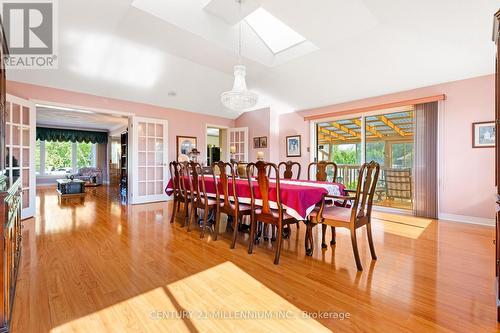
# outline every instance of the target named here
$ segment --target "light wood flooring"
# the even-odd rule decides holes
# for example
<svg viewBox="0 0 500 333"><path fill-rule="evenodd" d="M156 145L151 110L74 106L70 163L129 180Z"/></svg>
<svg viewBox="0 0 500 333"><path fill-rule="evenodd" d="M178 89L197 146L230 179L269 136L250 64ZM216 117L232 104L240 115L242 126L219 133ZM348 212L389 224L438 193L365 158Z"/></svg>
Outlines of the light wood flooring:
<svg viewBox="0 0 500 333"><path fill-rule="evenodd" d="M37 218L24 221L23 250L14 307L12 328L13 332L180 332L231 332L246 331L289 332L318 332L331 330L337 332L493 332L498 330L494 290L494 228L465 224L380 214L373 224L377 262L371 259L364 229L358 230L358 239L364 272L357 272L347 230L337 230L337 245L321 251L318 241L320 228L315 228L315 251L312 258L304 254L304 225L298 231L293 226L291 238L284 241L280 264L273 265L274 250L271 243L262 243L255 247L252 255L247 254L248 235L241 234L234 250L229 249L230 233L225 234L214 242L209 234L201 241L196 227L189 233L180 226L180 219L170 225L171 202L132 206L120 205L116 189L103 186L89 189L84 203L70 201L60 204L54 188L37 190Z"/></svg>

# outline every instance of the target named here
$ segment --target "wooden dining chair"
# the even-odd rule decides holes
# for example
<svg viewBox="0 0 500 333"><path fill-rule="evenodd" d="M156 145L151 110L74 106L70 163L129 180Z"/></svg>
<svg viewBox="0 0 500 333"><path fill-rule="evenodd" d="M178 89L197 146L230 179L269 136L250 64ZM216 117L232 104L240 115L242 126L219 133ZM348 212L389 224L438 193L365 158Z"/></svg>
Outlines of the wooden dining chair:
<svg viewBox="0 0 500 333"><path fill-rule="evenodd" d="M257 169L257 185L261 198L262 205L257 206L256 199L255 190L253 186L254 180L250 177L248 180L251 197L251 218L250 239L248 253L252 253L255 240L255 233L258 222L267 223L277 227L277 237L276 250L274 264L278 264L279 262L282 244L283 232L283 226L298 223L300 222L285 212L282 205L281 200L280 179L277 166L273 163L268 163L261 161L247 164L247 172L250 173L252 168ZM275 174L278 175L275 180L275 188L271 189L269 185L268 169L272 168ZM271 209L270 200L269 196L271 191L275 191L276 197L276 203L277 209Z"/></svg>
<svg viewBox="0 0 500 333"><path fill-rule="evenodd" d="M172 181L173 194L172 195L173 199L172 212L170 223L173 223L175 219L176 214L180 209L180 204L183 200L181 197L181 193L179 185L180 178L179 175L179 163L175 161L173 161L169 163L169 167L170 177Z"/></svg>
<svg viewBox="0 0 500 333"><path fill-rule="evenodd" d="M210 210L216 209L216 200L208 197L206 190L205 176L202 168L200 164L192 161L189 164L189 170L188 174L189 184L191 191L191 206L190 219L188 225L188 231L190 231L190 227L192 223L191 220L197 221L198 214L196 210L201 209L204 211L202 229L200 233L200 238L204 237L205 232L208 220L208 215Z"/></svg>
<svg viewBox="0 0 500 333"><path fill-rule="evenodd" d="M310 214L307 226L305 246L307 255L311 256L313 252L313 247L312 228L318 224L329 225L333 227L344 227L350 230L352 245L357 268L360 272L363 269L361 263L357 243L356 230L362 226L366 226L367 234L371 255L373 260L377 259L374 247L371 226L371 217L373 198L380 171L380 165L376 162L372 161L362 165L359 171L358 182L357 187L355 191L347 191L355 194L348 196L339 196L325 195L323 199L321 207ZM324 201L328 198L352 201L351 207L326 206Z"/></svg>
<svg viewBox="0 0 500 333"><path fill-rule="evenodd" d="M308 165L308 180L325 181L327 181L328 177L328 171L329 167L332 170L333 176L331 181L334 182L336 181L338 168L336 163L327 161L320 161L318 162L313 162ZM314 165L316 169L315 174L315 179L311 179L311 170Z"/></svg>
<svg viewBox="0 0 500 333"><path fill-rule="evenodd" d="M295 179L299 180L300 179L301 171L301 164L297 162L289 161L285 162L280 162L278 165L278 171L280 171L283 165L285 169L283 175L282 179ZM294 177L293 167L296 166L297 171L296 172Z"/></svg>
<svg viewBox="0 0 500 333"><path fill-rule="evenodd" d="M187 162L174 162L177 164L174 164L176 171L174 171L174 180L176 172L178 174L177 179L177 184L179 191L178 199L179 201L177 209L178 211L180 208L180 203L184 203L184 208L185 214L184 218L183 227L189 223L189 206L192 200L191 191L187 182L187 177L189 173L188 166ZM173 220L170 221L173 222Z"/></svg>
<svg viewBox="0 0 500 333"><path fill-rule="evenodd" d="M251 213L251 209L250 205L239 203L238 194L236 188L236 175L233 163L227 163L220 161L212 164L213 175L216 192L216 199L217 205L214 240L217 240L221 217L221 212L232 217L234 222L233 231L233 238L230 248L233 249L235 247L238 230L238 225L241 221L243 216L249 216ZM229 190L230 186L232 190L232 198L230 201L231 194ZM229 183L229 177L231 181L231 186ZM218 178L214 175L218 173Z"/></svg>

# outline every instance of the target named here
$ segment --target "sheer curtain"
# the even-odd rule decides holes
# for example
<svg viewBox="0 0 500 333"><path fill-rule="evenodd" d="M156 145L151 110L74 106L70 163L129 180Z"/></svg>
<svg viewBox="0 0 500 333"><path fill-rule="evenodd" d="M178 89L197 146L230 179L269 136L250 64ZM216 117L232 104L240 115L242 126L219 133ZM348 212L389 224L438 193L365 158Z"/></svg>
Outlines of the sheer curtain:
<svg viewBox="0 0 500 333"><path fill-rule="evenodd" d="M415 189L413 211L414 215L431 218L437 218L438 213L437 204L437 150L438 106L438 102L433 102L415 105L415 135L414 142L415 146L414 163L414 185Z"/></svg>

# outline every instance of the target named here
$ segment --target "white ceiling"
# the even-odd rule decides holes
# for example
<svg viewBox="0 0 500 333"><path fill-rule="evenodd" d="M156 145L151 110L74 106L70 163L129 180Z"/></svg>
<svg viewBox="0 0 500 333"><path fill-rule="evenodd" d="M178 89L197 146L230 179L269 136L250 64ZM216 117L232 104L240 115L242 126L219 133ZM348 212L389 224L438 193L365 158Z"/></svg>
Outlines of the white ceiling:
<svg viewBox="0 0 500 333"><path fill-rule="evenodd" d="M44 126L60 128L86 129L89 130L114 131L126 126L128 123L128 118L118 115L105 114L82 110L84 112L80 112L73 110L64 110L53 108L36 106L36 120L37 126Z"/></svg>
<svg viewBox="0 0 500 333"><path fill-rule="evenodd" d="M306 48L296 48L274 56L247 25L243 25L243 44L244 62L247 66L247 86L261 95L258 108L269 105L284 112L332 104L444 82L494 73L494 45L491 39L493 13L500 7L499 0L349 0L247 0L248 10L261 6L307 39ZM238 115L220 104L220 93L231 89L233 66L237 60L237 13L231 0L135 0L59 0L59 70L21 70L8 72L9 79L115 98L234 118Z"/></svg>

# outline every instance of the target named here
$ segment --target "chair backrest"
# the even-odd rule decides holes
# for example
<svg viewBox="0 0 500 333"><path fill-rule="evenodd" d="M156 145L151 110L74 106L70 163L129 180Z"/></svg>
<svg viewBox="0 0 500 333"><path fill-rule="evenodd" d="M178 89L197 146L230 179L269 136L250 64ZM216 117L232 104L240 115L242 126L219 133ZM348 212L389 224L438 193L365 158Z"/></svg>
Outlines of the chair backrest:
<svg viewBox="0 0 500 333"><path fill-rule="evenodd" d="M283 175L283 179L290 179L294 178L298 180L299 178L300 180L301 171L301 167L300 163L291 161L286 161L288 162L280 162L278 165L278 171L282 169L281 168L283 165L285 168ZM293 166L297 166L297 172L295 178L293 175Z"/></svg>
<svg viewBox="0 0 500 333"><path fill-rule="evenodd" d="M380 164L374 161L367 163L365 163L360 167L356 192L356 198L352 206L352 212L351 219L365 217L370 218L371 214L374 194L375 192L380 171Z"/></svg>
<svg viewBox="0 0 500 333"><path fill-rule="evenodd" d="M180 194L180 187L179 183L180 179L179 170L179 163L175 161L173 161L169 163L170 178L171 176L173 190L174 192L174 196Z"/></svg>
<svg viewBox="0 0 500 333"><path fill-rule="evenodd" d="M190 176L189 166L188 162L178 162L177 164L179 176L178 186L179 188L179 193L186 198L191 190L190 188L189 181L189 174Z"/></svg>
<svg viewBox="0 0 500 333"><path fill-rule="evenodd" d="M257 175L256 180L258 184L258 189L261 197L262 203L260 207L262 215L273 216L271 209L269 196L270 192L269 179L269 167L277 176L275 180L276 201L278 213L281 218L283 215L283 208L281 203L280 180L277 166L273 163L269 163L261 161L254 163L249 163L247 166L247 173L251 172L254 167L257 171ZM248 179L251 196L251 204L252 210L255 210L255 203L256 195L253 185L254 180L250 176Z"/></svg>
<svg viewBox="0 0 500 333"><path fill-rule="evenodd" d="M327 181L328 177L328 168L330 168L332 173L332 182L335 182L337 177L337 172L338 168L336 163L327 161L321 161L317 162L313 162L308 165L308 180L311 180L311 170L314 165L316 168L315 180L320 181Z"/></svg>
<svg viewBox="0 0 500 333"><path fill-rule="evenodd" d="M234 164L221 161L212 163L212 171L216 192L216 199L219 206L221 201L224 203L223 208L228 210L232 209L231 204L229 199L230 195L229 186L229 178L231 179L232 195L234 199L234 206L237 211L238 209L238 198L236 190L236 176L234 166ZM222 194L223 198L220 198ZM218 177L215 175L218 174Z"/></svg>
<svg viewBox="0 0 500 333"><path fill-rule="evenodd" d="M413 194L412 191L412 180L411 169L408 168L404 169L385 169L383 173L385 177L385 186L386 194L387 198L412 199Z"/></svg>
<svg viewBox="0 0 500 333"><path fill-rule="evenodd" d="M188 176L190 189L192 194L194 198L201 202L201 199L205 199L205 203L208 198L206 191L205 178L202 167L198 162L191 161L188 165Z"/></svg>

